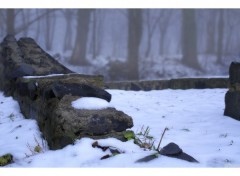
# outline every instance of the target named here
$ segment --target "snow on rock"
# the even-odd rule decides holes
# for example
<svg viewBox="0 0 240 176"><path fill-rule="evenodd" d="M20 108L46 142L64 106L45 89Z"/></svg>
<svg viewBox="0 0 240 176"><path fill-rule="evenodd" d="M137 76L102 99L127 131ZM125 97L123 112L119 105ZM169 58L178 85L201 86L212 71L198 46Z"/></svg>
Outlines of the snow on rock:
<svg viewBox="0 0 240 176"><path fill-rule="evenodd" d="M79 109L85 109L94 110L105 109L109 107L113 107L110 103L105 100L99 98L91 97L82 97L76 100L71 103L74 108Z"/></svg>

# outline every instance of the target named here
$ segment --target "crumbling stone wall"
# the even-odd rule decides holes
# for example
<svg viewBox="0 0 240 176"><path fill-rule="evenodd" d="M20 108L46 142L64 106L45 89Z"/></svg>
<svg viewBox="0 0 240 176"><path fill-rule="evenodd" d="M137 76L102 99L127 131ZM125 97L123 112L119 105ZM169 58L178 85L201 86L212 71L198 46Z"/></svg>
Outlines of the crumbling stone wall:
<svg viewBox="0 0 240 176"><path fill-rule="evenodd" d="M159 80L139 81L133 81L117 82L113 82L105 83L105 88L111 89L132 90L138 91L139 90L147 91L152 90L173 89L195 89L216 88L227 88L228 86L228 78L179 78L179 79Z"/></svg>
<svg viewBox="0 0 240 176"><path fill-rule="evenodd" d="M232 62L229 69L229 89L227 93L225 95L225 108L224 115L229 116L237 120L240 120L240 63L236 62Z"/></svg>
<svg viewBox="0 0 240 176"><path fill-rule="evenodd" d="M17 41L14 36L8 35L0 45L0 88L6 95L13 96L19 103L22 112L26 118L36 119L41 130L48 143L50 149L58 149L74 142L74 140L84 137L98 138L115 137L119 139L123 139L123 133L127 128L131 128L133 124L132 118L124 113L113 108L107 108L100 110L74 109L71 104L72 101L82 97L95 97L103 99L109 102L111 101L111 95L103 89L103 76L97 76L83 75L74 73L70 70L60 64L53 58L39 47L33 39L29 38L22 38ZM50 74L59 74L54 76L45 76Z"/></svg>

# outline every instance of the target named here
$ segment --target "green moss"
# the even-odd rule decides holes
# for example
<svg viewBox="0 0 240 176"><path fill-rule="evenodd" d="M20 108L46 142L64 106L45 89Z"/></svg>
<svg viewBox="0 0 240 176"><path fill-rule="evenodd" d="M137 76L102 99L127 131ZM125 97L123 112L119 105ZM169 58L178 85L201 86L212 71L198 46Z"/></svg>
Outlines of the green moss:
<svg viewBox="0 0 240 176"><path fill-rule="evenodd" d="M6 154L0 157L0 166L4 166L9 164L12 163L13 159L13 156L10 154Z"/></svg>
<svg viewBox="0 0 240 176"><path fill-rule="evenodd" d="M123 135L124 135L124 137L128 140L135 139L135 135L133 131L129 130L125 131Z"/></svg>

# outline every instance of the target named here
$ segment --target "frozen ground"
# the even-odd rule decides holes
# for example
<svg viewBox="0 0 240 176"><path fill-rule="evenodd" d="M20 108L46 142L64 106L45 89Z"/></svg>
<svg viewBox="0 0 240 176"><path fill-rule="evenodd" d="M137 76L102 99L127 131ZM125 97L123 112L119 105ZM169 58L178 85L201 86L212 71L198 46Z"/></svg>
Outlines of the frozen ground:
<svg viewBox="0 0 240 176"><path fill-rule="evenodd" d="M113 138L98 140L100 145L109 145L117 148L124 153L104 160L99 159L110 152L108 150L104 152L100 149L92 148L93 139L85 138L76 141L74 145L69 145L60 150L54 151L50 151L41 137L41 133L38 128L36 121L32 120L24 119L19 109L18 103L10 97L5 97L0 92L0 155L7 153L13 154L14 158L14 163L5 167L76 167L80 168L87 167L116 167L120 168L124 167L128 168L137 167L152 168L179 167L184 168L195 167L205 167L209 168L218 167L240 167L240 122L223 115L224 107L224 96L227 90L225 89L209 89L195 90L167 90L143 92L112 90L107 90L112 96L112 100L108 106L113 106L117 109L123 111L132 117L134 122L134 127L131 129L138 133L143 125L150 128L150 133L155 139L157 144L165 127L169 129L164 135L161 147L171 142L175 142L187 153L191 155L201 163L191 163L182 160L161 156L147 163L135 163L135 161L154 152L151 151L145 151L134 144L132 140L127 142L122 142ZM34 153L33 151L38 142L44 149L43 153ZM94 100L91 100L91 108L93 108ZM85 101L83 106L87 106Z"/></svg>

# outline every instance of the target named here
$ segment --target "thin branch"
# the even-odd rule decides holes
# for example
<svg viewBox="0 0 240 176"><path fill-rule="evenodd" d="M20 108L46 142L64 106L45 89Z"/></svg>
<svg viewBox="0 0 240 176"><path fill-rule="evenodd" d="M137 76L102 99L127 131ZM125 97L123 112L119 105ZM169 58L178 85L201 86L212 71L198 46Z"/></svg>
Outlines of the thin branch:
<svg viewBox="0 0 240 176"><path fill-rule="evenodd" d="M159 152L160 145L166 130L168 130L168 128L166 126L163 132L160 140L158 145L157 150Z"/></svg>

